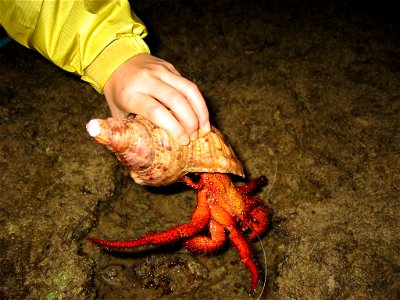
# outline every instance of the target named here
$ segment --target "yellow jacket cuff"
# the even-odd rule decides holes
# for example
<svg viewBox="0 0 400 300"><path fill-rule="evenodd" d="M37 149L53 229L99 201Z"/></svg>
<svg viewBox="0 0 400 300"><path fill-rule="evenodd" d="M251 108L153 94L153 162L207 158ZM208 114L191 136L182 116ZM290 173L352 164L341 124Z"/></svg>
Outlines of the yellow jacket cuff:
<svg viewBox="0 0 400 300"><path fill-rule="evenodd" d="M102 93L104 86L108 79L119 66L130 58L136 55L145 53L149 54L150 51L146 43L139 37L124 37L114 41L104 49L96 59L85 70L85 72L81 78L89 83L100 93Z"/></svg>

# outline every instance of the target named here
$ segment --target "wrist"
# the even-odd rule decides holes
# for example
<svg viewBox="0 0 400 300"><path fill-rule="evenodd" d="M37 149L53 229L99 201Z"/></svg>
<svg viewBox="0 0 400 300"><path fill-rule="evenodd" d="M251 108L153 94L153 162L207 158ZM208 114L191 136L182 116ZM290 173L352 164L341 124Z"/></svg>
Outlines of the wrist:
<svg viewBox="0 0 400 300"><path fill-rule="evenodd" d="M96 59L85 69L85 73L82 77L82 79L90 83L99 93L103 93L104 86L109 78L119 66L132 57L144 53L150 54L150 51L146 43L139 37L135 38L123 38L116 40L106 47Z"/></svg>

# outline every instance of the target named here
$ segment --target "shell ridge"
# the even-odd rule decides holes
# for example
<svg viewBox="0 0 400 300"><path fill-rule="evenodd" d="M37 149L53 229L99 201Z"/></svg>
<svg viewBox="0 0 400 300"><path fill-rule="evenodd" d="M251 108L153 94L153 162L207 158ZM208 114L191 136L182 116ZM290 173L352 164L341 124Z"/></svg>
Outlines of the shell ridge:
<svg viewBox="0 0 400 300"><path fill-rule="evenodd" d="M189 143L189 145L183 146L177 142L164 131L143 117L136 116L127 120L107 119L107 126L105 126L105 138L113 141L109 143L105 140L103 141L101 136L94 139L115 153L117 157L121 162L129 167L131 176L137 184L160 186L174 183L187 173L192 172L198 173L203 172L209 172L232 173L238 175L243 176L243 168L230 145L226 141L221 133L213 125L210 133Z"/></svg>

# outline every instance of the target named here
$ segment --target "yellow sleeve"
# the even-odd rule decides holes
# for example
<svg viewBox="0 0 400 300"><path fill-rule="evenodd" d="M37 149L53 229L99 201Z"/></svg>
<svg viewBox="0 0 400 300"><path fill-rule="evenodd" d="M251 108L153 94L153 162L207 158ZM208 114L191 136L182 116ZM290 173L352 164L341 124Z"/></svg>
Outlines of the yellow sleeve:
<svg viewBox="0 0 400 300"><path fill-rule="evenodd" d="M143 39L147 33L145 26L132 12L128 0L79 0L75 1L65 0L56 1L52 0L0 0L0 25L4 27L10 37L26 47L36 50L55 64L67 71L80 75L82 79L92 84L97 91L102 92L105 83L118 66L134 55L151 52Z"/></svg>

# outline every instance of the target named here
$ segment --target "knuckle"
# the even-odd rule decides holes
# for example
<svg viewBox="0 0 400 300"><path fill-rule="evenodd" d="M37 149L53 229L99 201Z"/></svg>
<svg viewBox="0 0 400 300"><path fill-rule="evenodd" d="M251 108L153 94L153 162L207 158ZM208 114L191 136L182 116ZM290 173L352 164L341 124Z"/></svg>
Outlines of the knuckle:
<svg viewBox="0 0 400 300"><path fill-rule="evenodd" d="M187 90L188 90L192 93L197 93L199 92L199 88L198 87L194 82L188 81L186 86Z"/></svg>
<svg viewBox="0 0 400 300"><path fill-rule="evenodd" d="M169 71L169 66L164 63L157 63L159 64L154 64L152 67L153 70L159 72L164 72Z"/></svg>
<svg viewBox="0 0 400 300"><path fill-rule="evenodd" d="M182 95L178 92L175 90L171 91L169 91L166 96L166 97L170 103L170 106L180 105L180 103L184 100Z"/></svg>
<svg viewBox="0 0 400 300"><path fill-rule="evenodd" d="M167 62L165 62L165 65L168 70L172 70L175 69L173 65L171 63Z"/></svg>
<svg viewBox="0 0 400 300"><path fill-rule="evenodd" d="M159 105L152 105L154 106L150 106L147 111L147 118L152 121L157 120L161 117L160 116L164 113L164 107L163 107Z"/></svg>
<svg viewBox="0 0 400 300"><path fill-rule="evenodd" d="M146 68L143 68L137 71L137 76L140 78L148 79L148 78L152 77L152 72L151 70Z"/></svg>
<svg viewBox="0 0 400 300"><path fill-rule="evenodd" d="M186 120L186 127L188 131L189 134L193 133L198 130L198 123L195 119L189 118L191 119Z"/></svg>
<svg viewBox="0 0 400 300"><path fill-rule="evenodd" d="M134 92L131 86L125 86L121 88L119 92L119 98L123 101L130 101L128 100L132 99Z"/></svg>

